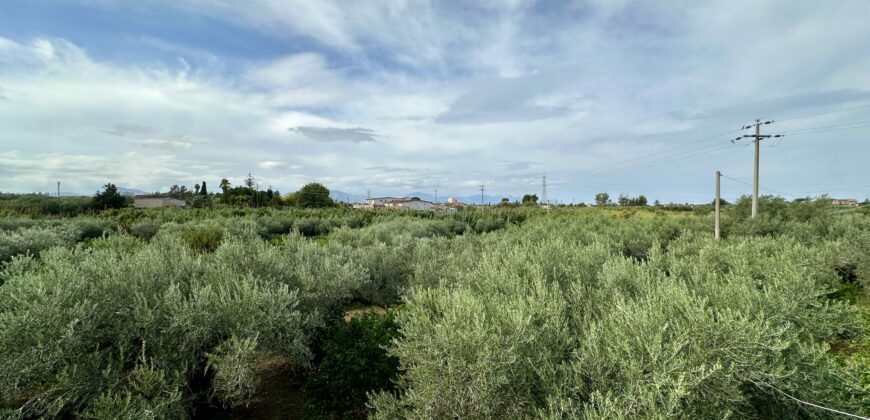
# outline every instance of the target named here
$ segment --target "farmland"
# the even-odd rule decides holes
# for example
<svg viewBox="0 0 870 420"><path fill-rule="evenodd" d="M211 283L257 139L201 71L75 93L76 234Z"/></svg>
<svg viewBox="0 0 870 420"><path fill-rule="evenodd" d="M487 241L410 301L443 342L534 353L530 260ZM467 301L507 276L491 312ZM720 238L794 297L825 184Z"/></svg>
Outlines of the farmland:
<svg viewBox="0 0 870 420"><path fill-rule="evenodd" d="M842 211L825 200L791 202L765 197L760 218L749 219L746 199L724 208L722 241L713 240L710 210L669 211L659 208L503 208L469 209L450 214L322 209L254 209L246 208L111 210L73 217L31 216L8 210L0 222L0 415L5 417L160 418L219 417L227 418L318 417L504 418L825 417L832 413L806 403L853 413L870 414L870 319L863 308L865 282L870 281L870 216L864 207Z"/></svg>

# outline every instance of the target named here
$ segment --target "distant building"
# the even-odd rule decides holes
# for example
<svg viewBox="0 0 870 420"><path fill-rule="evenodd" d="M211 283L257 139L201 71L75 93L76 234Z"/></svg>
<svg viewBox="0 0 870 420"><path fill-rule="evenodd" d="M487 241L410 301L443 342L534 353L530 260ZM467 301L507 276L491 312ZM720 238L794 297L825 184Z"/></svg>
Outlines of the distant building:
<svg viewBox="0 0 870 420"><path fill-rule="evenodd" d="M417 210L436 210L436 205L430 202L417 199L404 198L385 202L383 206L390 208L406 209Z"/></svg>
<svg viewBox="0 0 870 420"><path fill-rule="evenodd" d="M434 203L417 198L379 197L377 198L368 198L364 204L354 204L352 208L361 209L370 209L381 208L403 210L438 211L455 211L455 209L442 205L438 205Z"/></svg>
<svg viewBox="0 0 870 420"><path fill-rule="evenodd" d="M459 200L457 198L453 197L449 197L447 200L447 203L450 204L460 204Z"/></svg>
<svg viewBox="0 0 870 420"><path fill-rule="evenodd" d="M831 204L838 206L859 206L858 200L854 199L833 199Z"/></svg>
<svg viewBox="0 0 870 420"><path fill-rule="evenodd" d="M138 196L134 196L134 208L151 208L174 207L186 207L186 201L169 197L152 195L140 195Z"/></svg>
<svg viewBox="0 0 870 420"><path fill-rule="evenodd" d="M367 206L372 207L377 207L384 206L388 202L396 201L397 200L402 200L402 198L396 197L379 197L377 198L368 198L366 201Z"/></svg>

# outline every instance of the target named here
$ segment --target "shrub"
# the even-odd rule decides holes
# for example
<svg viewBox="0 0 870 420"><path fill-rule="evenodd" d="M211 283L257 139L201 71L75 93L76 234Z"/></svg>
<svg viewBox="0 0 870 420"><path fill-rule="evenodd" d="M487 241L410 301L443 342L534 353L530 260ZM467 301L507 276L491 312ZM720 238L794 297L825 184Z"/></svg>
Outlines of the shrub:
<svg viewBox="0 0 870 420"><path fill-rule="evenodd" d="M8 261L13 257L17 255L31 254L35 255L46 249L56 246L66 246L71 245L79 239L79 232L73 226L62 226L60 227L35 227L14 231L0 232L0 262Z"/></svg>
<svg viewBox="0 0 870 420"><path fill-rule="evenodd" d="M193 397L189 380L205 372L202 361L210 358L216 382L204 391L235 405L250 393L254 383L240 377L252 352L283 354L304 367L310 359L303 315L297 308L300 302L298 293L282 284L224 270L213 255L193 253L176 235L159 237L135 250L102 247L88 250L56 248L43 253L41 264L29 270L13 270L5 272L6 282L0 290L0 407L16 407L21 417L62 417L83 412L97 418L110 412L131 416L175 417Z"/></svg>
<svg viewBox="0 0 870 420"><path fill-rule="evenodd" d="M92 219L80 219L76 221L76 225L79 230L79 241L83 241L89 239L98 238L111 231L116 227L112 222L106 220Z"/></svg>
<svg viewBox="0 0 870 420"><path fill-rule="evenodd" d="M324 339L321 350L324 355L307 379L305 385L305 389L308 393L316 411L359 416L364 413L368 393L394 390L393 382L398 372L398 359L388 354L386 348L392 340L398 337L398 330L392 311L383 316L368 312L362 316L351 318L349 322L336 321Z"/></svg>
<svg viewBox="0 0 870 420"><path fill-rule="evenodd" d="M321 235L329 232L328 227L324 225L320 218L312 217L307 217L297 220L295 223L295 229L304 236L311 237Z"/></svg>
<svg viewBox="0 0 870 420"><path fill-rule="evenodd" d="M215 251L220 245L223 238L223 233L219 228L212 226L201 226L185 230L182 234L182 239L194 250L207 253Z"/></svg>
<svg viewBox="0 0 870 420"><path fill-rule="evenodd" d="M381 393L371 402L379 417L525 417L594 418L627 416L704 418L738 415L783 417L814 414L783 396L779 390L803 399L860 413L869 394L827 355L827 346L818 341L856 335L861 329L854 310L845 304L820 301L837 275L809 250L788 240L738 241L726 248L708 239L687 239L673 243L675 255L652 250L644 262L610 254L600 245L580 246L562 242L557 236L538 241L523 236L489 249L480 264L433 288L415 288L397 318L403 335L390 350L401 361L403 389L397 394Z"/></svg>
<svg viewBox="0 0 870 420"><path fill-rule="evenodd" d="M146 240L150 240L156 235L160 228L160 224L153 221L148 220L133 224L130 229L130 233L135 236Z"/></svg>

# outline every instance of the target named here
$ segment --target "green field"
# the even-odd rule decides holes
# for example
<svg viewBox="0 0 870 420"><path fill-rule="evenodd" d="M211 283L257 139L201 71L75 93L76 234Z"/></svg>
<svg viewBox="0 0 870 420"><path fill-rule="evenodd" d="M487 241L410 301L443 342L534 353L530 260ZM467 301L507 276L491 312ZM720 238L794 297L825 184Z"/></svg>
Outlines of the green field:
<svg viewBox="0 0 870 420"><path fill-rule="evenodd" d="M547 212L534 208L467 209L451 214L339 210L220 208L135 211L127 208L71 217L28 215L9 210L0 221L0 418L348 418L582 418L807 418L837 416L821 407L870 415L870 319L864 311L865 285L870 279L870 214L863 208L843 212L822 200L793 203L767 198L762 203L763 218L749 219L745 200L724 209L722 241L713 241L710 210L669 211L659 208L562 208Z"/></svg>

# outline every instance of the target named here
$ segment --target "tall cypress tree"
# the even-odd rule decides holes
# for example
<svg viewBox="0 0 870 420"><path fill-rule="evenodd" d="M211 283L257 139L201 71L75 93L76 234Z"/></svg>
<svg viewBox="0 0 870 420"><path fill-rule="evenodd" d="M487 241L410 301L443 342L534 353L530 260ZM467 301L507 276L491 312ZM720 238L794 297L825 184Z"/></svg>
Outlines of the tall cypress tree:
<svg viewBox="0 0 870 420"><path fill-rule="evenodd" d="M204 196L208 194L205 181L202 181L199 193L200 194Z"/></svg>

